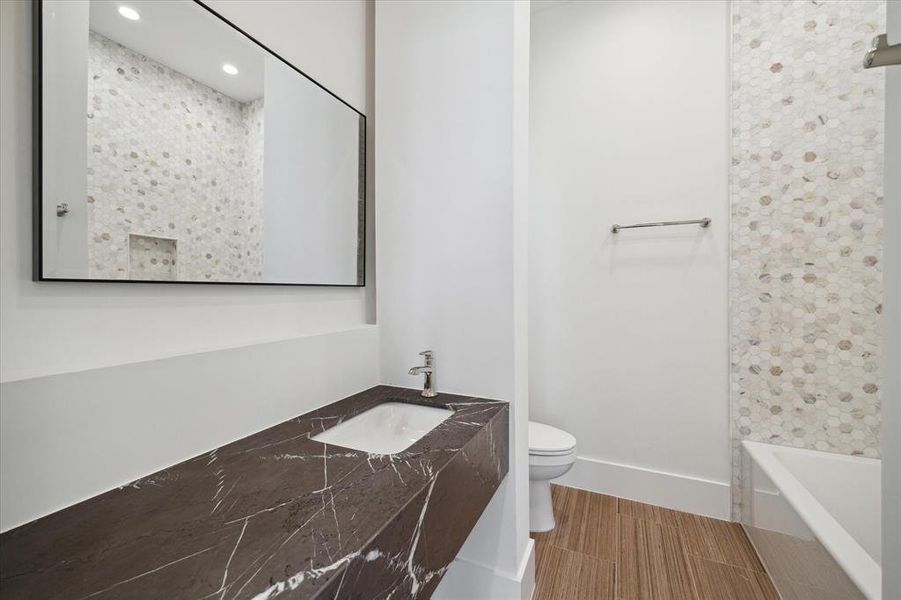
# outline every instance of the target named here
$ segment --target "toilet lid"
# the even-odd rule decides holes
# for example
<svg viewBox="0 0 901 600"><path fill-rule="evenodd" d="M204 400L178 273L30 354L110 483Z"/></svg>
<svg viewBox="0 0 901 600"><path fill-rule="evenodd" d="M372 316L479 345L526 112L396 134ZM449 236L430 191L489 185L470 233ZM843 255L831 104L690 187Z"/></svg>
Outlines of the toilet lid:
<svg viewBox="0 0 901 600"><path fill-rule="evenodd" d="M565 454L570 452L576 447L576 439L569 433L545 424L529 421L529 453L537 455L548 455Z"/></svg>

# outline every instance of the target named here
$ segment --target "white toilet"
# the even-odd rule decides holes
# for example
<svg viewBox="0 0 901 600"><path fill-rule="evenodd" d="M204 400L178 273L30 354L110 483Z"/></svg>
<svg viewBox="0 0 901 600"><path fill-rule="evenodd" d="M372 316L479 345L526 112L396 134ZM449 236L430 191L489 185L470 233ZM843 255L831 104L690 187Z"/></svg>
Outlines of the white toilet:
<svg viewBox="0 0 901 600"><path fill-rule="evenodd" d="M555 523L551 498L550 481L559 477L569 471L575 461L576 443L575 437L565 431L540 423L529 421L529 468L530 502L530 531L543 532L553 530Z"/></svg>

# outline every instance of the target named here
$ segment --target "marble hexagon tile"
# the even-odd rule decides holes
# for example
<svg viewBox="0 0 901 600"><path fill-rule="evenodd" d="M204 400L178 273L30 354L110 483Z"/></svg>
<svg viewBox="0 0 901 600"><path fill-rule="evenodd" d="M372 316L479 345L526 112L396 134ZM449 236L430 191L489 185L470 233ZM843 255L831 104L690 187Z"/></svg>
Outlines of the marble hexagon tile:
<svg viewBox="0 0 901 600"><path fill-rule="evenodd" d="M862 69L862 58L872 37L884 31L885 5L884 1L737 1L732 2L732 79L731 254L731 405L733 436L733 484L740 484L740 441L745 439L853 455L878 456L880 420L879 373L880 352L883 116L883 72Z"/></svg>
<svg viewBox="0 0 901 600"><path fill-rule="evenodd" d="M128 256L129 234L178 239L179 254L178 280L202 281L260 281L262 268L262 161L262 99L242 103L92 31L89 42L88 125L88 223L89 273L92 278L123 279L129 276Z"/></svg>

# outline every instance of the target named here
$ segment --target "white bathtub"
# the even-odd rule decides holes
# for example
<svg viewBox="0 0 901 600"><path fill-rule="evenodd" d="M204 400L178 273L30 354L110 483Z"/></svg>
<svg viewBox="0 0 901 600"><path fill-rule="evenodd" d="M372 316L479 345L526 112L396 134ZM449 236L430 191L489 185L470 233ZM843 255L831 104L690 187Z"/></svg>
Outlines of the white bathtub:
<svg viewBox="0 0 901 600"><path fill-rule="evenodd" d="M745 441L743 447L742 523L782 597L787 600L881 600L881 527L880 460L848 456Z"/></svg>

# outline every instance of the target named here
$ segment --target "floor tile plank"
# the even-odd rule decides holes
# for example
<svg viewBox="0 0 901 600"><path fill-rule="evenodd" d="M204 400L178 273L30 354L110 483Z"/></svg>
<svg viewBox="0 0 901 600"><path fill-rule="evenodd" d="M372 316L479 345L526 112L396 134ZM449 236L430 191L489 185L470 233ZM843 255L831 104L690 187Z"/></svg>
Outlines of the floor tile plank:
<svg viewBox="0 0 901 600"><path fill-rule="evenodd" d="M686 600L694 597L689 563L677 528L655 522L618 515L619 533L619 546L617 558L617 597L623 600Z"/></svg>
<svg viewBox="0 0 901 600"><path fill-rule="evenodd" d="M618 513L632 517L681 528L686 548L689 553L705 559L763 572L764 568L752 547L740 524L651 505L629 500L619 500Z"/></svg>
<svg viewBox="0 0 901 600"><path fill-rule="evenodd" d="M571 551L547 543L540 542L536 543L536 587L532 600L614 600L615 567L613 562L592 557L588 555Z"/></svg>
<svg viewBox="0 0 901 600"><path fill-rule="evenodd" d="M765 570L740 524L696 515L690 515L683 523L683 532L686 549L692 555L709 560L760 572Z"/></svg>
<svg viewBox="0 0 901 600"><path fill-rule="evenodd" d="M679 526L690 513L675 510L627 499L621 498L618 501L618 513L634 518L647 520L672 526Z"/></svg>
<svg viewBox="0 0 901 600"><path fill-rule="evenodd" d="M724 564L703 559L692 555L691 560L692 572L696 588L698 600L780 600L769 578L765 573Z"/></svg>
<svg viewBox="0 0 901 600"><path fill-rule="evenodd" d="M536 583L535 600L701 600L778 600L773 585L740 525L733 523L633 501L556 485L551 488L557 525L553 532L531 534L536 545Z"/></svg>
<svg viewBox="0 0 901 600"><path fill-rule="evenodd" d="M565 549L585 554L597 558L611 561L615 560L615 535L617 498L564 486L552 485L552 496L557 524L553 531L542 534L533 534L534 538Z"/></svg>

